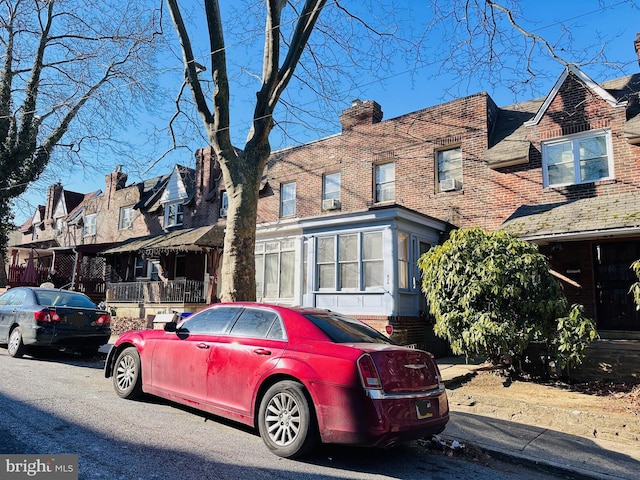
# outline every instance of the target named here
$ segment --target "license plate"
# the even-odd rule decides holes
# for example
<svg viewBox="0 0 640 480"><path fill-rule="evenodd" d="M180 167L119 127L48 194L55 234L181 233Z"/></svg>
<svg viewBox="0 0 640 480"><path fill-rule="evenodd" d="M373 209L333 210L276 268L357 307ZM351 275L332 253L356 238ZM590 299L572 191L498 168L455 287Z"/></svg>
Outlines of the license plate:
<svg viewBox="0 0 640 480"><path fill-rule="evenodd" d="M429 400L420 400L416 402L416 406L417 418L420 419L431 418L434 414L433 409Z"/></svg>

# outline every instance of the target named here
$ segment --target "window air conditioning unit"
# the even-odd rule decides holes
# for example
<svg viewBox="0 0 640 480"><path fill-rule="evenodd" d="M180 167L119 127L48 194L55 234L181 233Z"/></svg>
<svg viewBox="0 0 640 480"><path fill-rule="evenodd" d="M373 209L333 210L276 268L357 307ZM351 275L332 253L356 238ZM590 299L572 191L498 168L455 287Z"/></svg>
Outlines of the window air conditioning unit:
<svg viewBox="0 0 640 480"><path fill-rule="evenodd" d="M220 211L220 217L222 217L226 218L227 216L227 208L221 208Z"/></svg>
<svg viewBox="0 0 640 480"><path fill-rule="evenodd" d="M335 210L340 208L341 207L340 200L336 199L326 199L322 201L322 209L325 210Z"/></svg>
<svg viewBox="0 0 640 480"><path fill-rule="evenodd" d="M445 179L440 181L439 184L439 188L441 192L443 192L459 190L462 188L462 184L459 180L452 178L448 178L450 179Z"/></svg>

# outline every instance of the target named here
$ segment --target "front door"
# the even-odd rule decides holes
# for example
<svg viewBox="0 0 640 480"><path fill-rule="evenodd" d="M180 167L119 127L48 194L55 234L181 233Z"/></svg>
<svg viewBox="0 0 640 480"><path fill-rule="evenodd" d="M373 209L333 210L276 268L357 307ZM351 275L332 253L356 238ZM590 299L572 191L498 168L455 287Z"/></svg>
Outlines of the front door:
<svg viewBox="0 0 640 480"><path fill-rule="evenodd" d="M598 330L635 331L640 331L640 316L632 296L629 292L631 285L639 280L629 266L635 261L640 259L640 241L628 241L626 242L613 242L594 244L593 258L596 292L597 324Z"/></svg>

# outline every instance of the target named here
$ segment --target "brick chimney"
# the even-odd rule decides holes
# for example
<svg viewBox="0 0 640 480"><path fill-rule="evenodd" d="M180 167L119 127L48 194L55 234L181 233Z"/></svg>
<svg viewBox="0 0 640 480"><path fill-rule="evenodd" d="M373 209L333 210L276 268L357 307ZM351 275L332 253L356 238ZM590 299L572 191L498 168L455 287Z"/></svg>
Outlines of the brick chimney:
<svg viewBox="0 0 640 480"><path fill-rule="evenodd" d="M60 181L48 187L47 196L47 200L45 208L44 218L43 219L45 223L50 225L53 224L53 216L54 210L61 196L63 189L63 187Z"/></svg>
<svg viewBox="0 0 640 480"><path fill-rule="evenodd" d="M362 101L357 99L352 101L351 107L343 111L340 120L342 127L342 131L348 131L358 125L370 125L378 123L382 120L383 114L381 107L376 101Z"/></svg>
<svg viewBox="0 0 640 480"><path fill-rule="evenodd" d="M105 193L107 200L107 209L111 209L111 203L115 192L125 187L126 182L128 177L126 173L122 172L122 165L117 165L113 172L105 176Z"/></svg>
<svg viewBox="0 0 640 480"><path fill-rule="evenodd" d="M195 170L196 184L196 196L202 197L203 201L211 201L212 190L217 190L222 177L222 171L216 155L212 147L207 147L198 149L195 154L196 162Z"/></svg>
<svg viewBox="0 0 640 480"><path fill-rule="evenodd" d="M634 42L634 45L638 61L639 67L640 65L640 33L637 33L636 38Z"/></svg>
<svg viewBox="0 0 640 480"><path fill-rule="evenodd" d="M122 165L118 165L111 174L106 175L105 180L106 189L109 196L111 196L112 193L125 187L128 176L126 173L122 172Z"/></svg>

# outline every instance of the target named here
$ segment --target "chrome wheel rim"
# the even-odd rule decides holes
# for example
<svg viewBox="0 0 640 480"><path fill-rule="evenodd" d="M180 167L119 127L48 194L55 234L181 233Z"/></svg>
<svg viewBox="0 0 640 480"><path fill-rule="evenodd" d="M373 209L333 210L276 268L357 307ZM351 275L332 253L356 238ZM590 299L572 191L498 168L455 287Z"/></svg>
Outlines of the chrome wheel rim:
<svg viewBox="0 0 640 480"><path fill-rule="evenodd" d="M121 358L116 371L116 376L118 388L123 391L125 391L131 387L134 384L136 376L136 363L134 359L131 355L126 355Z"/></svg>
<svg viewBox="0 0 640 480"><path fill-rule="evenodd" d="M285 446L294 442L298 435L300 430L301 419L299 406L294 397L286 392L281 392L271 398L267 406L265 414L265 421L269 437L273 442L279 446Z"/></svg>
<svg viewBox="0 0 640 480"><path fill-rule="evenodd" d="M8 350L10 354L14 354L18 349L21 341L21 336L19 332L14 330L11 334L10 337L8 346Z"/></svg>

